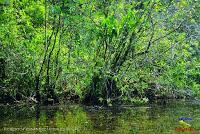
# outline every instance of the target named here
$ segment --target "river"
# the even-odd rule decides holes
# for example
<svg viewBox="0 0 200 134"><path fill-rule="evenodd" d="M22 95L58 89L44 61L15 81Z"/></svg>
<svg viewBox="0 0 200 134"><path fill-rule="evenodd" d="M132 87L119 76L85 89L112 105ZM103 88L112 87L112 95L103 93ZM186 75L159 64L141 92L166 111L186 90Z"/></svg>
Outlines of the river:
<svg viewBox="0 0 200 134"><path fill-rule="evenodd" d="M165 134L188 133L195 133L200 134L200 101L168 101L166 105L156 104L150 104L143 106L123 105L110 107L88 106L71 104L51 106L32 106L0 105L0 133L5 134L34 134L69 134L113 134ZM188 128L183 126L180 122L181 119L183 119L185 123L189 124L191 126Z"/></svg>

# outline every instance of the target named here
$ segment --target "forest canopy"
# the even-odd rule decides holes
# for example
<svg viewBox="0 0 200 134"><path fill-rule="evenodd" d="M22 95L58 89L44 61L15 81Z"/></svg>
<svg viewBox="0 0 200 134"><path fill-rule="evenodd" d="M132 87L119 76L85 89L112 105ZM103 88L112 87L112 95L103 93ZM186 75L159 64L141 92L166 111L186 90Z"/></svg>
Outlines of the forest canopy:
<svg viewBox="0 0 200 134"><path fill-rule="evenodd" d="M109 0L0 0L0 102L7 103L25 101L47 104L51 102L73 101L88 104L100 104L111 105L116 102L119 103L145 103L156 99L185 98L200 98L200 61L199 57L200 49L200 6L198 0Z"/></svg>

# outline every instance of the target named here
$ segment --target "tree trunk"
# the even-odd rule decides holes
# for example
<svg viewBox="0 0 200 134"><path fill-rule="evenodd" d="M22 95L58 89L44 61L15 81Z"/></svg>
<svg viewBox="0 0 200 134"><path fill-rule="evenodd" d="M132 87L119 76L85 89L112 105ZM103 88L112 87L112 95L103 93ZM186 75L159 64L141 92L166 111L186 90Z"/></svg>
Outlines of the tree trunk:
<svg viewBox="0 0 200 134"><path fill-rule="evenodd" d="M0 80L3 81L4 80L6 76L5 69L5 63L6 65L5 59L1 58L0 59Z"/></svg>
<svg viewBox="0 0 200 134"><path fill-rule="evenodd" d="M90 89L83 101L84 104L91 104L95 105L102 104L107 105L108 102L106 101L111 100L115 101L117 97L121 94L116 84L117 84L115 80L111 77L106 76L102 78L100 78L100 75L94 75L92 79L92 80L91 84L89 88Z"/></svg>

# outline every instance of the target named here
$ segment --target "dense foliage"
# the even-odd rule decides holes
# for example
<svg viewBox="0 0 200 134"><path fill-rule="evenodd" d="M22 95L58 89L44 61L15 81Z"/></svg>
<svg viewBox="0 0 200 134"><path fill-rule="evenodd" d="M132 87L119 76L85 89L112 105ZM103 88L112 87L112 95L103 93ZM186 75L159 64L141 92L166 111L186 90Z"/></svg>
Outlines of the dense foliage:
<svg viewBox="0 0 200 134"><path fill-rule="evenodd" d="M67 100L80 101L88 104L105 104L112 105L113 102L134 103L141 103L156 99L198 97L200 96L200 61L199 57L200 47L199 19L200 13L198 0L150 0L115 0L10 0L1 0L0 4L0 98L1 102L10 102L24 100L47 103L52 102L60 102Z"/></svg>

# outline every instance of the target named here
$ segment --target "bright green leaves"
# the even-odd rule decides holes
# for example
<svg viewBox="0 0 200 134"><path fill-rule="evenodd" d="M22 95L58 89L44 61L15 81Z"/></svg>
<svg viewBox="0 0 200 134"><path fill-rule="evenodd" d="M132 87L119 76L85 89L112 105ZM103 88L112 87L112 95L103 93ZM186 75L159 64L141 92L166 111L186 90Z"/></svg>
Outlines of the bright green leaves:
<svg viewBox="0 0 200 134"><path fill-rule="evenodd" d="M109 16L102 21L102 26L106 28L104 29L107 29L107 34L111 36L111 37L116 36L117 36L118 32L118 28L117 30L118 26L118 23L115 17L113 16Z"/></svg>
<svg viewBox="0 0 200 134"><path fill-rule="evenodd" d="M31 18L31 22L34 24L32 25L38 26L42 26L44 24L45 8L42 4L41 6L42 3L39 2L34 5L32 5L28 7L26 7L25 11Z"/></svg>
<svg viewBox="0 0 200 134"><path fill-rule="evenodd" d="M188 2L185 0L181 0L183 1L178 2L178 4L177 4L179 8L182 8L188 6Z"/></svg>
<svg viewBox="0 0 200 134"><path fill-rule="evenodd" d="M130 10L127 12L127 16L126 14L123 19L124 23L127 23L128 24L128 28L130 29L135 28L136 25L139 20L139 17L137 15L137 11L135 10Z"/></svg>
<svg viewBox="0 0 200 134"><path fill-rule="evenodd" d="M198 64L199 41L198 40L198 16L197 3L195 4L191 1L162 1L158 0L148 1L133 1L122 0L118 1L108 0L66 0L60 1L38 0L10 0L10 4L5 4L6 0L1 1L4 5L0 10L0 41L2 42L3 50L1 57L8 57L10 61L15 61L7 68L10 72L14 71L23 72L27 69L31 72L29 78L33 83L34 76L39 72L45 52L45 44L44 46L45 34L51 42L47 53L47 57L53 48L50 60L49 71L51 84L55 84L55 90L59 89L62 82L65 80L67 89L83 98L85 93L90 92L89 88L95 75L101 80L98 82L98 93L101 94L108 78L117 82L117 87L122 93L124 100L130 100L137 103L142 102L146 102L144 92L151 88L152 83L160 87L164 87L159 91L162 95L172 89L192 89L197 95L199 86L198 81L199 73L199 69L195 68ZM47 70L47 62L45 59L44 66L42 71L41 88L45 87L45 74ZM112 103L112 98L105 98L105 94L98 98L100 102L106 102L111 105ZM138 91L138 96L128 97L134 91ZM16 79L25 81L20 75ZM14 81L14 74L8 72ZM55 37L57 28L59 33ZM57 81L55 74L59 74ZM181 27L176 29L181 22ZM149 47L148 52L144 51ZM49 38L52 33L52 39ZM55 48L53 43L55 39ZM143 54L139 55L142 51Z"/></svg>
<svg viewBox="0 0 200 134"><path fill-rule="evenodd" d="M5 5L9 5L11 2L11 0L1 0L0 3L0 4Z"/></svg>
<svg viewBox="0 0 200 134"><path fill-rule="evenodd" d="M51 10L52 13L55 14L60 14L61 12L61 7L57 5L52 5Z"/></svg>

